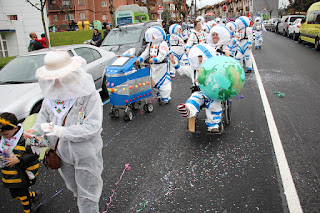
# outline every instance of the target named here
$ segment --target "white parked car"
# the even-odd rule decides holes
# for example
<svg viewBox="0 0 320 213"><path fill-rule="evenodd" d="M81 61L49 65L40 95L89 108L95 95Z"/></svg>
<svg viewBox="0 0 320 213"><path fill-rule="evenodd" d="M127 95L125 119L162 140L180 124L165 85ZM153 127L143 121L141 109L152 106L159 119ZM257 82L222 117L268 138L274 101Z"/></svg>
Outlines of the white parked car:
<svg viewBox="0 0 320 213"><path fill-rule="evenodd" d="M106 51L100 48L90 45L86 45L69 45L43 49L36 51L30 52L27 54L17 57L4 66L0 72L0 92L1 96L0 109L0 113L9 112L15 114L20 121L32 114L37 113L40 109L44 96L36 78L35 77L35 73L38 68L44 65L44 56L50 51L54 49L64 49L68 51L71 56L81 56L86 60L88 73L92 75L94 82L95 80L96 89L107 95L107 92L105 76L105 69L115 57L114 53Z"/></svg>
<svg viewBox="0 0 320 213"><path fill-rule="evenodd" d="M286 15L288 16L283 16L279 22L277 28L277 33L281 34L285 36L288 36L288 29L291 24L292 26L292 24L296 19L301 18L301 19L305 17L304 15Z"/></svg>
<svg viewBox="0 0 320 213"><path fill-rule="evenodd" d="M302 19L300 18L296 19L293 23L293 24L288 27L288 37L293 37L294 40L297 40L299 36L300 32L300 28Z"/></svg>

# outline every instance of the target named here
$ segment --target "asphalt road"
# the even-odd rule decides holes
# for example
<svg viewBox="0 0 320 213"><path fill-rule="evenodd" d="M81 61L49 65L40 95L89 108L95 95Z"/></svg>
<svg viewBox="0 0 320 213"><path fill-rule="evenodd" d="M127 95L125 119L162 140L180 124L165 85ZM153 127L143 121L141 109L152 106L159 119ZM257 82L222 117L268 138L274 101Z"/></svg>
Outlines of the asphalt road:
<svg viewBox="0 0 320 213"><path fill-rule="evenodd" d="M287 202L278 167L262 101L254 72L246 76L246 83L241 93L232 102L232 121L223 135L210 135L204 130L202 134L194 135L186 132L187 119L181 117L175 108L178 104L186 101L190 94L190 80L186 77L177 76L173 81L172 102L164 107L154 103L154 110L151 114L143 112L142 107L134 113L134 119L130 122L126 122L121 118L112 120L108 114L110 103L104 105L103 139L105 145L103 150L104 166L103 176L104 186L100 202L100 210L114 213L139 212L242 212L288 212ZM253 50L254 55L279 133L299 198L304 212L320 212L319 197L319 175L320 169L319 148L320 134L318 120L320 116L319 105L320 78L318 73L320 65L319 58L320 53L310 48L273 33L269 33L264 36L264 44L262 50ZM37 183L32 189L40 189L43 193L42 202L37 212L77 212L76 201L68 190L64 188L64 183L57 171L46 170L42 165ZM7 189L1 188L0 194L1 198L0 212L12 213L21 212L20 203L11 199ZM106 204L110 202L111 190L115 190L109 209ZM274 92L284 93L285 97L279 98ZM130 165L131 170L124 170L126 164Z"/></svg>

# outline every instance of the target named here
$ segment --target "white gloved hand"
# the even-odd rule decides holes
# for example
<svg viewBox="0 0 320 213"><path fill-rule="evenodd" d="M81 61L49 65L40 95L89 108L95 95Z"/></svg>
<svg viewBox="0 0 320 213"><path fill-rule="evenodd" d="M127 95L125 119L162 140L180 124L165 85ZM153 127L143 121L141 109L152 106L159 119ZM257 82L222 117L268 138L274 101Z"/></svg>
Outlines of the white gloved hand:
<svg viewBox="0 0 320 213"><path fill-rule="evenodd" d="M61 138L63 138L64 134L64 132L63 127L58 126L53 124L54 123L43 123L42 125L41 123L41 128L46 134L46 136L55 136Z"/></svg>

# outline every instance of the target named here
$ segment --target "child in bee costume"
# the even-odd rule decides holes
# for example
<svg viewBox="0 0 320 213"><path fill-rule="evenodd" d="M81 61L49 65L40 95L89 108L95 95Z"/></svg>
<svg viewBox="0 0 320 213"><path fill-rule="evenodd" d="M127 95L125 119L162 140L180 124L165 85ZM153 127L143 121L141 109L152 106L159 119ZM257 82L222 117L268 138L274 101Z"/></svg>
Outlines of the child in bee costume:
<svg viewBox="0 0 320 213"><path fill-rule="evenodd" d="M216 52L214 48L207 44L200 44L192 47L188 56L190 64L190 66L180 66L177 61L176 63L171 55L171 61L177 70L177 73L181 75L186 75L191 78L193 87L193 93L186 102L178 105L177 108L180 113L182 117L191 118L195 116L200 110L202 105L205 105L206 117L205 123L209 132L217 133L220 131L221 117L222 111L221 102L213 100L204 95L200 89L197 81L200 68L202 63L208 59L212 57L216 56Z"/></svg>
<svg viewBox="0 0 320 213"><path fill-rule="evenodd" d="M252 44L252 40L253 36L252 29L250 26L250 20L249 18L245 16L241 16L235 20L236 26L237 24L238 33L239 45L238 50L236 55L236 59L242 64L243 64L243 59L245 59L246 72L251 72L252 70L252 61L250 56L251 54Z"/></svg>
<svg viewBox="0 0 320 213"><path fill-rule="evenodd" d="M169 48L166 41L166 35L163 29L159 27L151 27L146 31L145 36L146 41L149 42L144 52L138 57L137 62L138 63L145 61L146 59L150 59L148 61L151 65L151 75L153 82L153 86L156 92L159 99L159 103L162 105L169 103L171 99L171 82L170 75L168 69L168 61L167 56L169 52Z"/></svg>
<svg viewBox="0 0 320 213"><path fill-rule="evenodd" d="M35 184L38 173L39 165L38 155L33 153L30 146L26 146L26 142L23 136L23 127L18 121L14 114L5 112L0 115L0 134L1 136L0 153L1 158L0 165L2 176L2 181L5 188L8 188L13 199L20 201L23 207L23 212L28 213L32 211L32 202L38 198L39 194L33 191L29 191L29 187L34 184Z"/></svg>
<svg viewBox="0 0 320 213"><path fill-rule="evenodd" d="M267 30L266 30L262 21L263 21L261 17L256 17L258 18L255 18L253 27L253 31L255 43L255 49L261 49L263 41L263 32L267 32Z"/></svg>
<svg viewBox="0 0 320 213"><path fill-rule="evenodd" d="M179 63L184 64L186 63L187 59L185 52L184 51L185 47L184 39L183 41L182 29L181 25L176 24L172 24L169 29L170 35L169 43L170 49L170 54L171 52L174 56L176 61L179 61ZM170 77L175 77L175 72L176 72L173 66L171 64L170 67Z"/></svg>

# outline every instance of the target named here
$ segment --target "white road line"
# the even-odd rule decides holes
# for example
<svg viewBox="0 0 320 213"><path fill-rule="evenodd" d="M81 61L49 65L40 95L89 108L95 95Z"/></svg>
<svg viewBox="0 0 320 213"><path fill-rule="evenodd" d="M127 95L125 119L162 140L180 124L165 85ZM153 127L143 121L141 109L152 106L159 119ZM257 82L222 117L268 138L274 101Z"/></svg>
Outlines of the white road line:
<svg viewBox="0 0 320 213"><path fill-rule="evenodd" d="M287 201L289 212L294 213L301 213L303 212L297 192L294 183L288 163L285 154L280 137L278 131L271 109L264 87L257 67L256 62L252 54L251 53L251 58L253 63L253 67L258 85L265 112L273 145L276 157L277 162L279 169L285 196Z"/></svg>

